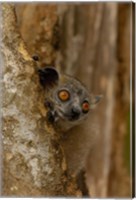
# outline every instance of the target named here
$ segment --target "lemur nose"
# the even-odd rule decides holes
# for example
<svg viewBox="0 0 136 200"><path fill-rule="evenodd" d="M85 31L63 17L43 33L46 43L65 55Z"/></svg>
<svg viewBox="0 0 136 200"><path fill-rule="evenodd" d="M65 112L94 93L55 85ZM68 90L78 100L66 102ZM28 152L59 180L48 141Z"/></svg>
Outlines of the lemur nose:
<svg viewBox="0 0 136 200"><path fill-rule="evenodd" d="M75 107L73 107L72 110L72 118L74 119L78 119L80 114L80 109Z"/></svg>

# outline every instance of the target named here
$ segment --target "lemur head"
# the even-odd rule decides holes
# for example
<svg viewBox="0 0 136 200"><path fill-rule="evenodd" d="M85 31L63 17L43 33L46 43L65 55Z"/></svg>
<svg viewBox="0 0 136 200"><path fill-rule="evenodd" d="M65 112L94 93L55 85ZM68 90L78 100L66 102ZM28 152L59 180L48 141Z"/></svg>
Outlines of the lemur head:
<svg viewBox="0 0 136 200"><path fill-rule="evenodd" d="M62 122L61 126L65 126L69 127L65 129L68 129L75 125L80 123L82 120L86 118L89 112L100 99L101 98L100 96L96 96L90 95L86 88L85 87L81 82L76 79L72 77L67 75L63 75L59 74L57 70L55 68L51 67L47 67L39 70L40 83L44 88L46 93L45 94L45 105L48 111L48 120L53 123L58 123Z"/></svg>

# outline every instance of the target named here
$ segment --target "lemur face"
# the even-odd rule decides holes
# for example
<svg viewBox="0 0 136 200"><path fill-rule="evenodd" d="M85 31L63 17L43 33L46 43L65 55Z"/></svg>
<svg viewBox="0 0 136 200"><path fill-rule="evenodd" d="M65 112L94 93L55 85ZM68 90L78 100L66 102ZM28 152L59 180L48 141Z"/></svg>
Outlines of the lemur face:
<svg viewBox="0 0 136 200"><path fill-rule="evenodd" d="M55 109L59 117L66 120L71 121L81 120L85 117L86 117L89 112L90 108L90 98L88 93L86 89L80 82L75 79L68 76L64 75L60 81L58 85L54 90L52 94L52 98L54 99L55 105Z"/></svg>
<svg viewBox="0 0 136 200"><path fill-rule="evenodd" d="M50 67L47 67L40 70L39 71L40 78L40 82L45 89L45 105L48 111L48 120L53 123L59 121L67 122L67 125L69 121L70 126L80 123L82 120L86 118L89 112L92 108L92 106L98 102L100 98L99 96L95 97L91 96L87 90L80 81L70 76L66 75L59 75L59 74L54 68Z"/></svg>

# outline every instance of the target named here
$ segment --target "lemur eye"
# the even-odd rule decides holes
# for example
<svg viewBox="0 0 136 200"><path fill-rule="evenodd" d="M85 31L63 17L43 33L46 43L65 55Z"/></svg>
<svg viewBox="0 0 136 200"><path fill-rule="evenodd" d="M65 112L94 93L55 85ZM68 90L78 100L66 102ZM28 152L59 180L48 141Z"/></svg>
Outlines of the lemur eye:
<svg viewBox="0 0 136 200"><path fill-rule="evenodd" d="M60 92L59 90L58 96L61 101L66 101L70 99L70 93L66 90L61 90Z"/></svg>
<svg viewBox="0 0 136 200"><path fill-rule="evenodd" d="M84 101L82 105L82 109L83 113L87 113L89 111L90 107L89 102L88 101Z"/></svg>

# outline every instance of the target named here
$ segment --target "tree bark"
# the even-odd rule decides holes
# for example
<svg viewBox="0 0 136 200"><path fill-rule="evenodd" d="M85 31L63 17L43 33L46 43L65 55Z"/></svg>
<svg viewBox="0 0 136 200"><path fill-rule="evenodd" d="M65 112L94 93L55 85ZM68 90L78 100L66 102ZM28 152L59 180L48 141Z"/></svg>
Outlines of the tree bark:
<svg viewBox="0 0 136 200"><path fill-rule="evenodd" d="M119 197L126 196L131 196L131 178L132 177L128 176L130 168L130 135L129 130L130 118L129 120L130 114L130 58L130 39L131 37L130 22L131 4L127 3L125 4L120 4L118 7L118 22L117 27L118 25L117 39L118 43L117 44L117 66L116 85L115 87L116 91L115 98L118 100L115 102L114 115L114 126L112 144L111 165L109 179L109 195L112 196L116 193Z"/></svg>
<svg viewBox="0 0 136 200"><path fill-rule="evenodd" d="M74 178L70 177L66 178L66 165L64 156L56 134L52 127L48 125L45 120L46 112L45 108L43 107L44 95L42 90L39 85L38 78L35 68L36 67L29 54L18 30L15 14L14 5L7 3L3 3L1 7L2 11L2 51L4 60L3 71L3 84L2 88L3 96L2 117L3 125L2 123L3 139L3 182L2 195L7 196L62 196L74 195L77 196L82 194L77 189Z"/></svg>

